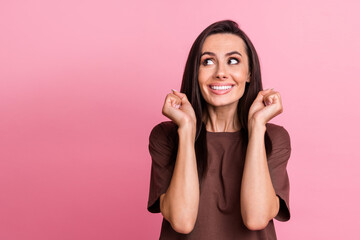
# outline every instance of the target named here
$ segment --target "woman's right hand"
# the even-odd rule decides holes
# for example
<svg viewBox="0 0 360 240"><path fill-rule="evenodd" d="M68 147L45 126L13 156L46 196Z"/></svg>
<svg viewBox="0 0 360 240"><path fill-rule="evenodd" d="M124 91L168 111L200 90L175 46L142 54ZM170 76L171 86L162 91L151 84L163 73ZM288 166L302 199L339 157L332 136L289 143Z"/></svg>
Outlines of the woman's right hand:
<svg viewBox="0 0 360 240"><path fill-rule="evenodd" d="M162 110L162 114L170 119L177 124L179 128L185 127L190 125L191 127L195 127L196 130L196 117L195 113L191 104L184 93L176 92L178 91L173 90L173 93L169 93L166 97Z"/></svg>

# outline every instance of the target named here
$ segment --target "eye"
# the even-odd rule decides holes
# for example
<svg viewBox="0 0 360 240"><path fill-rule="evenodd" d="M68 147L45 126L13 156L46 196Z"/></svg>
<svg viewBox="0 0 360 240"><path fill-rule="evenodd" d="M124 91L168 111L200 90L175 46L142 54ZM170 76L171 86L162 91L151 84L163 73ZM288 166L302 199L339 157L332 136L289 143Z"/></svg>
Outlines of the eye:
<svg viewBox="0 0 360 240"><path fill-rule="evenodd" d="M239 63L239 60L235 58L231 58L230 61L230 63L235 64Z"/></svg>
<svg viewBox="0 0 360 240"><path fill-rule="evenodd" d="M204 66L213 64L213 63L212 59L208 58L204 60L202 64L204 65Z"/></svg>

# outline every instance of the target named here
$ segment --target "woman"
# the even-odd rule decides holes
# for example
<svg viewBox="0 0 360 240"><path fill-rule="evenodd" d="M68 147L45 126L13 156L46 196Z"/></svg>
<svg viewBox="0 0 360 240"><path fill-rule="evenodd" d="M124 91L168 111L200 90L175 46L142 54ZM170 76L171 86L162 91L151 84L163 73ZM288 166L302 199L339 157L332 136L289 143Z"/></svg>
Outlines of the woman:
<svg viewBox="0 0 360 240"><path fill-rule="evenodd" d="M283 111L280 94L272 89L262 90L260 67L256 51L250 40L234 21L227 20L217 22L206 28L198 37L191 48L184 73L180 92L173 90L166 97L162 113L171 120L160 123L153 128L149 138L149 149L152 160L152 165L148 211L153 212L162 212L163 218L160 239L217 239L276 239L273 217L281 221L290 220L289 201L289 181L286 168L291 149L289 133L282 127L267 122Z"/></svg>

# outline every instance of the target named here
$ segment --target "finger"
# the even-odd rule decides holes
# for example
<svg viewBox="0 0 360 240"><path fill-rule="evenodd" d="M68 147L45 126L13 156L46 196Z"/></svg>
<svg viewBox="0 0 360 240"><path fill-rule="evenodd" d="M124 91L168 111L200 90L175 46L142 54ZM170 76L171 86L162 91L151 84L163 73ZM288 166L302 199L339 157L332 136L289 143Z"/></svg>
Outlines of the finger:
<svg viewBox="0 0 360 240"><path fill-rule="evenodd" d="M176 109L180 108L181 104L181 99L179 99L176 95L175 97L177 98L173 99L173 100L171 104L173 108L178 108Z"/></svg>
<svg viewBox="0 0 360 240"><path fill-rule="evenodd" d="M280 97L278 93L277 93L268 97L267 100L264 101L266 106L273 108L273 111L276 112L276 116L277 115L283 112L283 108Z"/></svg>
<svg viewBox="0 0 360 240"><path fill-rule="evenodd" d="M254 101L261 102L262 102L264 98L263 91L259 91Z"/></svg>
<svg viewBox="0 0 360 240"><path fill-rule="evenodd" d="M172 100L171 105L173 108L178 108L176 109L180 108L181 104L180 100Z"/></svg>
<svg viewBox="0 0 360 240"><path fill-rule="evenodd" d="M174 108L180 108L181 104L182 103L176 100L172 100L171 102L171 106Z"/></svg>
<svg viewBox="0 0 360 240"><path fill-rule="evenodd" d="M269 96L265 98L264 99L263 101L266 106L268 106L272 104L273 104L274 101L273 100L271 96Z"/></svg>
<svg viewBox="0 0 360 240"><path fill-rule="evenodd" d="M169 105L173 107L174 108L179 108L181 104L181 99L177 96L175 94L169 93L166 97L165 104L169 106Z"/></svg>
<svg viewBox="0 0 360 240"><path fill-rule="evenodd" d="M170 93L166 96L168 102L169 101L175 101L179 103L181 102L181 98L178 96L172 93Z"/></svg>
<svg viewBox="0 0 360 240"><path fill-rule="evenodd" d="M177 96L182 100L184 100L188 101L187 96L186 98L186 94L179 92L173 89L172 88L173 93Z"/></svg>
<svg viewBox="0 0 360 240"><path fill-rule="evenodd" d="M274 88L268 88L270 89L266 89L259 92L260 93L264 96L268 94L274 90Z"/></svg>
<svg viewBox="0 0 360 240"><path fill-rule="evenodd" d="M280 94L277 92L274 91L269 93L264 96L264 101L266 105L267 105L279 102L280 100Z"/></svg>

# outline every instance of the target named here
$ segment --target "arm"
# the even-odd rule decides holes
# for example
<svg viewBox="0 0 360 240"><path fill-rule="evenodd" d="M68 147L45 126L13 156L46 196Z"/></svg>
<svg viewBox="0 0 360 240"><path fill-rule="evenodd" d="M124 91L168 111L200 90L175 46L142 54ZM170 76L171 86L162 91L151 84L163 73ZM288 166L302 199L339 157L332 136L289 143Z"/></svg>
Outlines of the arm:
<svg viewBox="0 0 360 240"><path fill-rule="evenodd" d="M160 210L165 219L169 222L175 231L186 234L191 232L193 229L197 218L199 201L200 196L195 149L196 121L196 116L191 104L184 93L177 92L176 90L171 90L174 92L167 95L163 108L162 113L178 125L179 142L177 156L171 180L168 188L166 192L160 196Z"/></svg>
<svg viewBox="0 0 360 240"><path fill-rule="evenodd" d="M241 186L241 194L240 205L242 218L245 225L251 230L259 230L265 228L270 220L276 216L279 211L280 203L280 198L276 195L271 179L266 156L265 141L266 123L271 119L279 114L283 111L280 94L272 89L268 89L259 92L258 95L249 109L248 124L248 143Z"/></svg>
<svg viewBox="0 0 360 240"><path fill-rule="evenodd" d="M276 195L272 184L268 167L266 155L264 137L266 129L265 125L261 124L255 124L249 132L249 140L246 155L243 175L241 189L241 212L244 223L250 230L259 230L265 228L270 220L276 216L279 210L279 199Z"/></svg>
<svg viewBox="0 0 360 240"><path fill-rule="evenodd" d="M199 185L195 151L194 147L195 143L195 131L196 127L188 125L189 126L178 129L179 139L179 144L177 157L172 178L169 187L166 192L160 196L160 210L165 219L169 221L174 230L180 233L186 234L191 232L193 229L197 218L199 201Z"/></svg>

